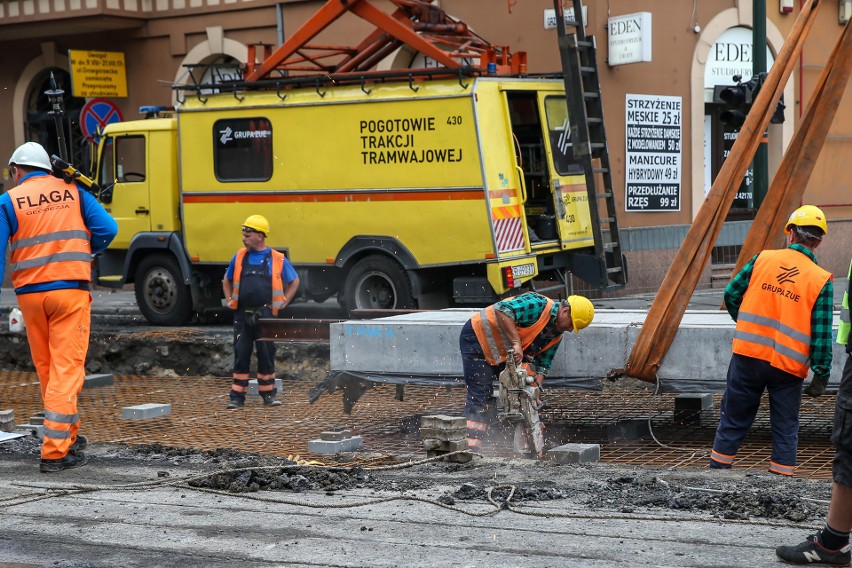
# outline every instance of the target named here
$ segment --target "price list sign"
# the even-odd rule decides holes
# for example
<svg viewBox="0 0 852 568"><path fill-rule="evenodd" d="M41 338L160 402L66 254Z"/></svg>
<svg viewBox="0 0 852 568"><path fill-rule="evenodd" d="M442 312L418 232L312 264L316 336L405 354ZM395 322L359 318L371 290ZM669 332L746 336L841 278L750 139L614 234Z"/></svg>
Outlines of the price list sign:
<svg viewBox="0 0 852 568"><path fill-rule="evenodd" d="M682 119L682 97L627 94L626 99L626 136L625 211L632 212L679 211L681 207Z"/></svg>

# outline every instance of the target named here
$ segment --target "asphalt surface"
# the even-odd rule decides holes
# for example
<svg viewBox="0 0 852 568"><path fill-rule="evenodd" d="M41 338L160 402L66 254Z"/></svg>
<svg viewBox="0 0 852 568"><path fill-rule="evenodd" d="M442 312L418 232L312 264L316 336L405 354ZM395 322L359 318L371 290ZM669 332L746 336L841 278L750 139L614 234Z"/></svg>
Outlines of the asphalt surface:
<svg viewBox="0 0 852 568"><path fill-rule="evenodd" d="M528 460L475 460L468 465L424 464L397 471L361 470L358 486L341 490L267 491L238 494L202 491L187 485L187 479L217 470L216 463L184 464L123 458L120 449L101 445L93 448L94 461L85 467L56 474L40 474L30 458L0 454L0 506L3 530L0 534L0 566L79 567L216 567L220 566L369 567L609 567L613 565L668 567L777 566L774 546L799 542L819 523L771 519L738 519L687 510L660 510L649 506L616 508L588 505L591 498L627 478L626 490L641 494L644 487L690 486L713 494L746 491L755 480L774 485L792 481L732 472L710 474L708 470L642 472L610 466L561 466ZM560 498L530 501L514 497L530 486L549 487L561 494ZM462 500L459 495L470 482L493 493ZM825 500L828 481L812 483L806 488Z"/></svg>

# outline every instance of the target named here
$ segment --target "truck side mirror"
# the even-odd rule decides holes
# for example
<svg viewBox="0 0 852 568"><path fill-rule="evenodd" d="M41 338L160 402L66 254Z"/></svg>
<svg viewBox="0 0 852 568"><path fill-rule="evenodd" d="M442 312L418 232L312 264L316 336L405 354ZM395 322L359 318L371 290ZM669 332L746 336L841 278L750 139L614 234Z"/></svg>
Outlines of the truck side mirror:
<svg viewBox="0 0 852 568"><path fill-rule="evenodd" d="M99 200L103 203L108 204L112 202L114 183L106 186L102 188L98 195Z"/></svg>

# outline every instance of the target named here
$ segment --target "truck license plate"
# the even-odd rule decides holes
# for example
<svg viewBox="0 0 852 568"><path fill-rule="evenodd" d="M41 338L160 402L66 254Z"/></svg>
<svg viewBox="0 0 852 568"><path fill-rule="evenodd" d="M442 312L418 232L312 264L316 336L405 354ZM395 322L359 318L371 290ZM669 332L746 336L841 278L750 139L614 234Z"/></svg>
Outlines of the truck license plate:
<svg viewBox="0 0 852 568"><path fill-rule="evenodd" d="M532 262L528 264L518 265L512 266L512 273L515 278L531 276L535 274L535 266Z"/></svg>

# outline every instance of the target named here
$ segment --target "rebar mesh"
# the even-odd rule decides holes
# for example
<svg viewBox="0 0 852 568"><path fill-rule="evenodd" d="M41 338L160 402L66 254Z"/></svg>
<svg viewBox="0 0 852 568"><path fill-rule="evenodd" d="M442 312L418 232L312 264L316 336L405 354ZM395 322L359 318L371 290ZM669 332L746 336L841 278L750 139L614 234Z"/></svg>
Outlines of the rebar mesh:
<svg viewBox="0 0 852 568"><path fill-rule="evenodd" d="M226 410L231 379L218 377L178 377L116 376L114 385L83 390L78 398L82 429L93 443L158 444L207 450L226 448L283 457L290 455L313 456L307 450L308 440L317 439L322 431L344 427L364 437L363 451L389 455L422 452L418 431L419 417L425 414L463 414L465 390L439 387L406 387L403 401L396 400L395 386L379 384L365 393L349 415L344 414L341 393L323 394L312 406L308 401L308 392L314 385L300 381L284 381L281 407L263 407L258 396L250 397L242 410ZM673 394L652 395L647 391L582 392L551 389L547 394L548 409L543 412L548 444L581 443L600 444L602 462L636 466L671 467L706 467L718 418L719 395L714 396L714 408L675 419ZM830 478L833 450L830 440L835 397L827 396L802 401L798 477ZM34 373L0 371L0 408L14 410L18 423L24 423L42 407L38 381ZM735 468L766 471L772 446L767 404L763 405L736 459ZM147 403L171 404L170 415L144 420L121 419L122 408ZM484 450L491 455L512 455L506 445Z"/></svg>

